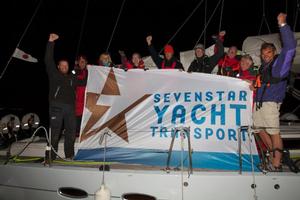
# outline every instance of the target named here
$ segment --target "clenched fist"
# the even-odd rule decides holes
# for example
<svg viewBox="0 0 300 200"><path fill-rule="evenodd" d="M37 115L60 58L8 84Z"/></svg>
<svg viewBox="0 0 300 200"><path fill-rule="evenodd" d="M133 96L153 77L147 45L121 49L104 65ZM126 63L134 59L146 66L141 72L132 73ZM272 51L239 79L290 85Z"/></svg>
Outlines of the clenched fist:
<svg viewBox="0 0 300 200"><path fill-rule="evenodd" d="M57 34L53 33L52 32L49 36L49 40L47 41L52 42L53 42L59 38L59 36Z"/></svg>
<svg viewBox="0 0 300 200"><path fill-rule="evenodd" d="M286 19L287 15L284 13L280 13L277 18L278 21L278 25L281 26L285 25L286 23Z"/></svg>
<svg viewBox="0 0 300 200"><path fill-rule="evenodd" d="M148 45L150 46L152 42L152 36L150 35L151 36L147 36L146 39Z"/></svg>

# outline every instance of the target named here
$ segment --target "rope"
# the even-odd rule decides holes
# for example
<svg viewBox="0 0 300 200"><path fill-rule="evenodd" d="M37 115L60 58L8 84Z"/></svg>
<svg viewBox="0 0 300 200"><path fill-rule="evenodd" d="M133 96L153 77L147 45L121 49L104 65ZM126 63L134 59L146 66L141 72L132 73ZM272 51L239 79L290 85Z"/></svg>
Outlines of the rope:
<svg viewBox="0 0 300 200"><path fill-rule="evenodd" d="M262 34L261 33L261 29L264 22L266 23L269 33L271 33L269 25L265 15L265 0L263 0L263 10L262 19L259 30L258 35Z"/></svg>
<svg viewBox="0 0 300 200"><path fill-rule="evenodd" d="M199 37L196 42L194 46L195 47L198 43L202 37L203 34L212 19L212 18L214 15L222 0L219 0L218 4L217 5L209 19L207 23L204 28L204 29Z"/></svg>
<svg viewBox="0 0 300 200"><path fill-rule="evenodd" d="M219 32L221 32L222 24L223 13L224 7L224 1L226 0L222 0L221 10L220 17L219 28Z"/></svg>
<svg viewBox="0 0 300 200"><path fill-rule="evenodd" d="M40 1L35 10L32 16L23 33L21 36L21 37L18 42L15 49L14 48L14 52L11 55L0 76L0 80L1 80L5 73L7 69L7 68L11 61L14 54L16 48L17 49L20 45L20 44L22 41L30 26L38 11L41 5L43 0L40 0Z"/></svg>
<svg viewBox="0 0 300 200"><path fill-rule="evenodd" d="M124 5L126 0L123 0L119 13L114 27L112 33L107 47L106 51L107 53L109 49L114 35L117 25L123 9Z"/></svg>
<svg viewBox="0 0 300 200"><path fill-rule="evenodd" d="M166 44L169 44L175 37L178 33L188 21L192 16L195 12L200 6L203 2L205 0L201 0L194 9L191 13L185 20L182 24L173 35L168 41ZM163 51L164 47L160 50L159 54Z"/></svg>
<svg viewBox="0 0 300 200"><path fill-rule="evenodd" d="M83 33L83 30L85 25L87 13L89 0L86 0L86 3L83 17L82 21L81 26L79 37L78 43L77 46L75 55L75 59L76 59L79 53L80 48L81 44L82 37Z"/></svg>

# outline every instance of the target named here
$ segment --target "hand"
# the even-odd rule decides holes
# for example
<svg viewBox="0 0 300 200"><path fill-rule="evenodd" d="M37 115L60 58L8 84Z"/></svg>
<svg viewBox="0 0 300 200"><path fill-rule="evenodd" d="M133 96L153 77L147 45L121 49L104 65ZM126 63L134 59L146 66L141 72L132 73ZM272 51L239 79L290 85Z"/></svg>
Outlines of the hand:
<svg viewBox="0 0 300 200"><path fill-rule="evenodd" d="M149 47L152 43L152 36L150 35L151 36L147 36L146 39L148 45Z"/></svg>
<svg viewBox="0 0 300 200"><path fill-rule="evenodd" d="M257 89L251 84L250 83L249 87L251 91L255 91Z"/></svg>
<svg viewBox="0 0 300 200"><path fill-rule="evenodd" d="M57 34L53 33L52 32L49 36L49 40L47 41L52 42L53 42L59 38L59 36Z"/></svg>
<svg viewBox="0 0 300 200"><path fill-rule="evenodd" d="M278 26L279 24L280 26L286 24L286 19L287 15L283 13L280 13L277 18L278 22Z"/></svg>
<svg viewBox="0 0 300 200"><path fill-rule="evenodd" d="M219 31L219 36L222 37L224 37L226 33L226 31L221 31L220 33Z"/></svg>
<svg viewBox="0 0 300 200"><path fill-rule="evenodd" d="M248 83L249 83L249 88L252 92L253 90L254 92L255 88L253 84L253 81L247 80L243 80Z"/></svg>
<svg viewBox="0 0 300 200"><path fill-rule="evenodd" d="M125 52L120 50L118 51L121 56L125 56Z"/></svg>

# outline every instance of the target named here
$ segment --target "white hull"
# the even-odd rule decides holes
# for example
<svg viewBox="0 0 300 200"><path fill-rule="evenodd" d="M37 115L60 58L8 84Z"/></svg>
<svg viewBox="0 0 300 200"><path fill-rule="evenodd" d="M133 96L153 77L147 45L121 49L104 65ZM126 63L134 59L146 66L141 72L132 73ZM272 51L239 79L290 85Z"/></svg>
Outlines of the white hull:
<svg viewBox="0 0 300 200"><path fill-rule="evenodd" d="M188 177L185 171L182 180L188 184L182 190L181 171L177 172L171 171L169 174L161 170L144 170L122 169L111 169L111 171L105 173L105 183L111 191L111 199L121 199L121 196L126 193L141 193L151 195L161 200L181 200L183 194L183 199L190 200L197 200L201 199L210 200L220 199L229 200L254 199L254 190L250 187L253 182L252 173L244 173L241 175L236 172L204 172L196 171ZM102 173L96 168L61 166L45 167L40 164L11 164L0 166L0 196L2 200L17 200L27 199L36 200L41 199L45 200L66 199L73 199L61 196L58 192L59 188L64 187L72 187L81 189L85 191L89 194L86 199L94 199L94 194L100 186L102 177ZM300 175L292 173L269 173L265 175L261 173L255 173L256 189L258 199L267 200L299 200L300 192Z"/></svg>

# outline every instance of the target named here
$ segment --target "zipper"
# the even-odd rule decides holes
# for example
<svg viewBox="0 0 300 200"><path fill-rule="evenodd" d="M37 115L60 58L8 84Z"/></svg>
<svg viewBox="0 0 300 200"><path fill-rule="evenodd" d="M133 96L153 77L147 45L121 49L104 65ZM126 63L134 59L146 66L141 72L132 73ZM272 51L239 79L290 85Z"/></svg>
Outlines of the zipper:
<svg viewBox="0 0 300 200"><path fill-rule="evenodd" d="M60 89L60 86L58 86L54 96L54 100L55 99Z"/></svg>

